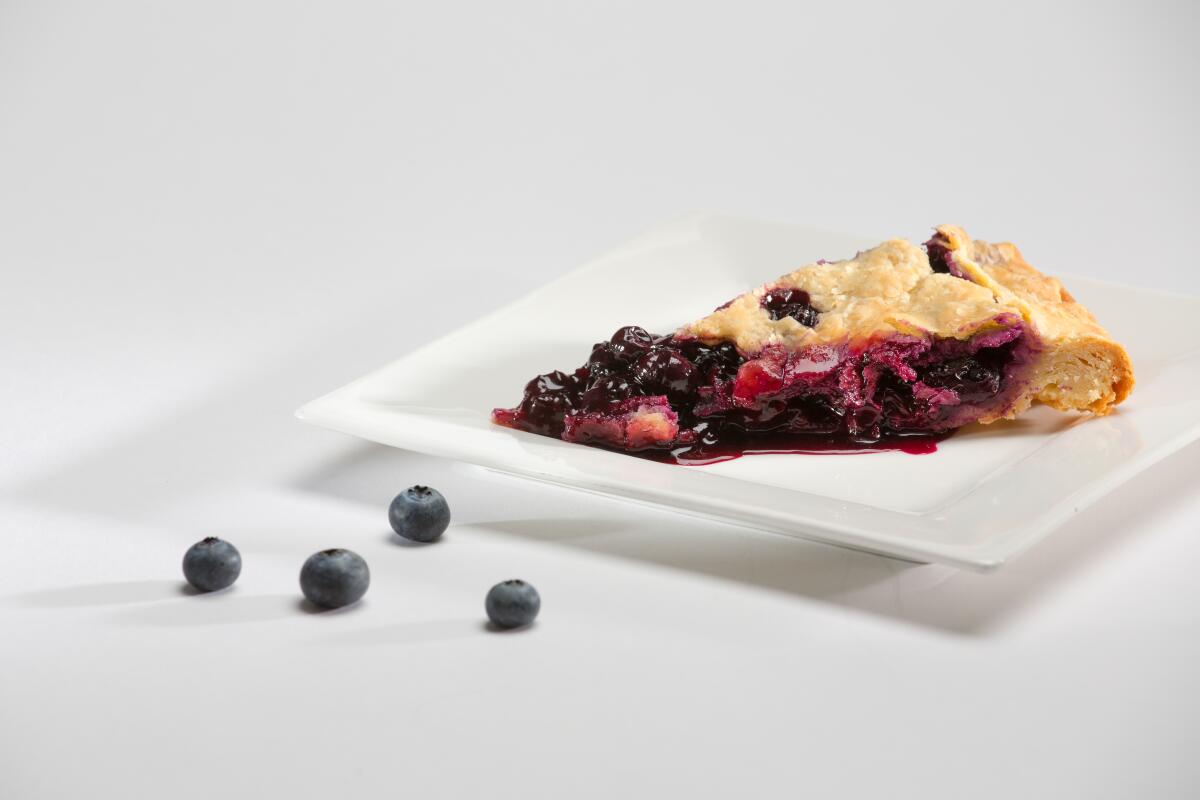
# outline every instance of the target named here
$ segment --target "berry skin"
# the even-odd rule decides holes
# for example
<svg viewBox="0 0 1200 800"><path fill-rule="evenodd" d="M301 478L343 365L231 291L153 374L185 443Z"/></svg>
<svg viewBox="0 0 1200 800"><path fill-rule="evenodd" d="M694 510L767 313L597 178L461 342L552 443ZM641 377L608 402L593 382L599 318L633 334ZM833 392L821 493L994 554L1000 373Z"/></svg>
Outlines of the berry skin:
<svg viewBox="0 0 1200 800"><path fill-rule="evenodd" d="M806 327L815 327L818 322L819 314L810 304L810 298L807 292L798 289L778 287L766 293L761 300L762 307L767 310L772 320L779 320L786 316L792 317Z"/></svg>
<svg viewBox="0 0 1200 800"><path fill-rule="evenodd" d="M592 352L585 366L591 376L597 376L609 374L620 369L621 365L613 345L609 342L602 342L594 345Z"/></svg>
<svg viewBox="0 0 1200 800"><path fill-rule="evenodd" d="M361 599L369 587L370 575L366 562L357 554L348 550L336 548L321 551L309 557L300 571L300 586L305 597L312 603L323 608L332 609L349 605Z"/></svg>
<svg viewBox="0 0 1200 800"><path fill-rule="evenodd" d="M592 411L607 411L629 397L633 394L633 388L623 376L614 375L612 376L601 376L593 379L590 386L581 396L581 405L584 409Z"/></svg>
<svg viewBox="0 0 1200 800"><path fill-rule="evenodd" d="M437 540L447 528L451 519L450 509L444 497L435 489L419 485L408 488L393 499L388 512L389 522L393 530L402 537L417 542L428 543Z"/></svg>
<svg viewBox="0 0 1200 800"><path fill-rule="evenodd" d="M636 382L649 393L657 393L661 392L671 395L682 395L696 387L696 371L694 365L677 350L660 347L648 352L637 361L633 369L632 374Z"/></svg>
<svg viewBox="0 0 1200 800"><path fill-rule="evenodd" d="M229 587L237 580L241 570L241 557L239 552L232 544L215 537L208 537L193 545L186 551L182 564L185 577L189 584L203 592L215 591Z"/></svg>
<svg viewBox="0 0 1200 800"><path fill-rule="evenodd" d="M574 377L558 371L537 376L526 384L525 394L540 394L550 392L558 392L572 385L574 381Z"/></svg>
<svg viewBox="0 0 1200 800"><path fill-rule="evenodd" d="M610 340L610 350L617 360L623 362L632 362L650 349L655 338L644 329L638 326L626 326L615 332Z"/></svg>
<svg viewBox="0 0 1200 800"><path fill-rule="evenodd" d="M534 621L540 610L540 596L533 586L521 580L506 580L496 585L489 591L485 601L485 607L488 617L494 625L500 628L513 628L529 625Z"/></svg>

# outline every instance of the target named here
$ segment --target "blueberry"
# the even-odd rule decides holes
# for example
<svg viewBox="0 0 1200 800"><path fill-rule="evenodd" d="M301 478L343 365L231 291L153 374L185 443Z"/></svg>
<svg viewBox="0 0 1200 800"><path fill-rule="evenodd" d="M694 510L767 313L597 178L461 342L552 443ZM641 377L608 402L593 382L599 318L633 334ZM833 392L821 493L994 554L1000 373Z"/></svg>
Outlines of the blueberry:
<svg viewBox="0 0 1200 800"><path fill-rule="evenodd" d="M818 321L818 312L810 304L810 298L807 292L799 289L780 287L776 287L765 294L760 303L763 308L767 310L771 320L779 320L786 316L792 317L806 327L815 327Z"/></svg>
<svg viewBox="0 0 1200 800"><path fill-rule="evenodd" d="M313 555L305 562L300 573L300 584L304 596L315 605L329 609L342 607L358 601L367 591L370 581L370 574L366 562L357 554L348 550L335 548L321 551Z"/></svg>
<svg viewBox="0 0 1200 800"><path fill-rule="evenodd" d="M709 381L715 377L725 380L731 379L736 375L743 360L732 343L724 342L712 347L694 342L684 343L684 355L695 365L700 381Z"/></svg>
<svg viewBox="0 0 1200 800"><path fill-rule="evenodd" d="M644 329L638 326L625 326L616 331L610 339L610 351L618 361L631 362L650 349L655 338Z"/></svg>
<svg viewBox="0 0 1200 800"><path fill-rule="evenodd" d="M526 384L525 393L529 395L535 395L550 392L557 392L573 385L573 377L560 371L553 372L537 376Z"/></svg>
<svg viewBox="0 0 1200 800"><path fill-rule="evenodd" d="M969 356L940 362L924 369L921 375L921 380L930 386L953 389L958 393L960 402L982 402L997 394L1000 390L1002 378L1002 369L1000 365L990 365L984 362L985 354L978 354L974 357Z"/></svg>
<svg viewBox="0 0 1200 800"><path fill-rule="evenodd" d="M585 410L596 411L607 411L629 397L633 394L633 389L624 376L613 375L594 378L585 392L581 395L581 405Z"/></svg>
<svg viewBox="0 0 1200 800"><path fill-rule="evenodd" d="M439 491L425 486L418 485L411 487L395 497L390 505L388 515L391 526L397 534L413 541L428 543L437 540L450 524L451 515L447 502Z"/></svg>
<svg viewBox="0 0 1200 800"><path fill-rule="evenodd" d="M200 591L209 592L226 588L234 583L240 574L241 568L241 559L239 551L231 544L216 537L208 537L188 548L183 559L183 571L187 582Z"/></svg>
<svg viewBox="0 0 1200 800"><path fill-rule="evenodd" d="M533 586L521 580L506 580L496 585L489 591L485 601L485 606L488 617L495 626L502 628L513 628L531 624L538 615L540 608L540 596Z"/></svg>
<svg viewBox="0 0 1200 800"><path fill-rule="evenodd" d="M636 362L632 374L636 382L649 392L662 392L678 395L686 393L693 388L696 382L696 371L694 365L677 350L660 346L645 354Z"/></svg>
<svg viewBox="0 0 1200 800"><path fill-rule="evenodd" d="M522 401L519 408L530 425L542 431L549 432L561 433L564 416L574 408L574 402L571 396L562 391L547 391L536 394L527 395Z"/></svg>
<svg viewBox="0 0 1200 800"><path fill-rule="evenodd" d="M608 374L619 369L621 365L613 345L609 342L595 343L585 367L591 376Z"/></svg>

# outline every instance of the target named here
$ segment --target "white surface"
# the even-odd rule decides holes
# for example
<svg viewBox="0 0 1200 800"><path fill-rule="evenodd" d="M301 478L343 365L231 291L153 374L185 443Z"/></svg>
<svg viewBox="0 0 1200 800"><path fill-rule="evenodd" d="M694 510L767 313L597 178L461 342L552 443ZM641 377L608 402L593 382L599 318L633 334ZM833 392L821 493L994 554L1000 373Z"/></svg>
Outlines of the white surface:
<svg viewBox="0 0 1200 800"><path fill-rule="evenodd" d="M1068 280L1071 292L1104 320L1138 366L1138 392L1116 412L1100 420L1039 408L1012 422L967 428L941 444L933 458L915 458L902 452L876 452L867 457L763 455L702 467L681 468L502 428L489 422L492 408L516 404L529 377L554 369L570 370L582 362L594 342L631 320L657 333L669 332L726 299L801 264L848 256L878 240L701 213L659 226L521 299L303 406L296 414L306 421L400 448L460 460L515 475L671 508L687 513L917 561L989 571L1021 553L1074 514L1134 475L1195 440L1200 431L1200 345L1176 334L1200 314L1200 300L1076 277Z"/></svg>
<svg viewBox="0 0 1200 800"><path fill-rule="evenodd" d="M1015 239L1037 266L1196 294L1193 225L1199 215L1197 7L1180 4L820 7L612 4L568 11L558 4L411 5L24 3L8 0L0 8L0 523L7 546L0 613L0 797L795 797L1195 797L1200 786L1200 588L1196 446L1133 480L999 573L985 576L920 567L658 513L362 444L294 421L295 406L526 292L662 219L699 207L845 230L917 237L946 220L986 237ZM295 610L296 572L307 553L335 543L358 548L377 576L362 608L329 617ZM458 516L443 545L407 550L387 540L383 509L393 491L420 480L444 489ZM214 532L239 544L247 569L233 593L201 599L177 595L178 563L187 544ZM478 629L486 587L514 574L535 582L545 598L542 620L528 633L494 637Z"/></svg>

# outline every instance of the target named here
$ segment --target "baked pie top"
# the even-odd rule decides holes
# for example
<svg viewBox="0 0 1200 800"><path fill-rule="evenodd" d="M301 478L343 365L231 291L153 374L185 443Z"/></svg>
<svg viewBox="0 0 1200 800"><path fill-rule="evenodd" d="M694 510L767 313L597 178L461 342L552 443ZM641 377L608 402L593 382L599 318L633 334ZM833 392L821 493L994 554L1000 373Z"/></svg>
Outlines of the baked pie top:
<svg viewBox="0 0 1200 800"><path fill-rule="evenodd" d="M1000 307L991 289L932 270L924 250L902 239L893 239L844 261L809 264L740 296L709 315L680 329L679 333L708 342L731 341L744 353L757 353L774 345L793 350L821 344L854 345L890 333L926 333L947 338L966 338L990 325L998 314L1016 309ZM774 318L763 299L780 289L799 289L807 295L807 305L817 312L812 327L790 315Z"/></svg>

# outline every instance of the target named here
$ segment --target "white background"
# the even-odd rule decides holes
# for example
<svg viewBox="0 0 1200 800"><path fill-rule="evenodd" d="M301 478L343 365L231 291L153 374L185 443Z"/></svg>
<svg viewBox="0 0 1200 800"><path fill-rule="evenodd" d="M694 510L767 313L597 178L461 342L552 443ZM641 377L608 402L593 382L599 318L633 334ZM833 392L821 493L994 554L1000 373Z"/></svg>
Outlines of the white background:
<svg viewBox="0 0 1200 800"><path fill-rule="evenodd" d="M991 577L902 564L500 478L309 428L290 418L294 407L536 286L642 229L686 211L712 209L883 236L919 237L946 220L985 238L1016 240L1035 266L1195 294L1200 288L1192 255L1200 201L1200 25L1195 4L757 4L41 3L0 1L0 528L5 546L0 601L0 793L5 799L95 797L1188 797L1200 792L1200 591L1197 587L1200 449L1188 448L1091 508L1026 556ZM312 616L297 607L296 571L311 551L350 546L368 558L376 580L360 607ZM388 535L384 510L393 493L417 481L438 486L452 501L456 523L436 547L400 547ZM238 544L247 566L232 592L193 598L179 592L179 559L189 543L214 533ZM482 629L482 597L493 582L518 575L537 584L544 614L531 630L498 636Z"/></svg>

